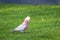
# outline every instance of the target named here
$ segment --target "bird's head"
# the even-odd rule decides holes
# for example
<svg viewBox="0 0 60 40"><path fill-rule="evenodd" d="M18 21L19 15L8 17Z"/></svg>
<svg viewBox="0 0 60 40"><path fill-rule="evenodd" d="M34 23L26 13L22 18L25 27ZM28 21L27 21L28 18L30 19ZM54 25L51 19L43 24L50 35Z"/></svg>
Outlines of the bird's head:
<svg viewBox="0 0 60 40"><path fill-rule="evenodd" d="M27 16L24 21L25 25L26 23L27 25L30 20L30 18L31 17Z"/></svg>
<svg viewBox="0 0 60 40"><path fill-rule="evenodd" d="M30 19L30 16L27 16L24 21L28 21L29 23Z"/></svg>

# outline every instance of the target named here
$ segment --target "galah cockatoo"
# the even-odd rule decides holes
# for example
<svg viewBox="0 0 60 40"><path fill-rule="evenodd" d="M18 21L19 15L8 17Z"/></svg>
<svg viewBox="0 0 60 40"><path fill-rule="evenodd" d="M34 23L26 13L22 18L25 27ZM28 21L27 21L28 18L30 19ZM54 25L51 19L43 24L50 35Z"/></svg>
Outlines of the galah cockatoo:
<svg viewBox="0 0 60 40"><path fill-rule="evenodd" d="M22 24L21 24L14 29L10 31L12 32L16 31L23 32L27 29L28 25L29 20L30 22L30 18L31 17L27 16Z"/></svg>

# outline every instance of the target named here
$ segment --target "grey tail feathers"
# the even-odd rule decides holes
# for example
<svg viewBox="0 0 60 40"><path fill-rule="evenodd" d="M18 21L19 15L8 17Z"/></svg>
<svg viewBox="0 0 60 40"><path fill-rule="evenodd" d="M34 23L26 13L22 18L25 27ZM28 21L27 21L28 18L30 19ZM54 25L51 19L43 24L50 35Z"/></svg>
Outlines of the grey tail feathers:
<svg viewBox="0 0 60 40"><path fill-rule="evenodd" d="M15 30L10 30L10 32L15 32Z"/></svg>

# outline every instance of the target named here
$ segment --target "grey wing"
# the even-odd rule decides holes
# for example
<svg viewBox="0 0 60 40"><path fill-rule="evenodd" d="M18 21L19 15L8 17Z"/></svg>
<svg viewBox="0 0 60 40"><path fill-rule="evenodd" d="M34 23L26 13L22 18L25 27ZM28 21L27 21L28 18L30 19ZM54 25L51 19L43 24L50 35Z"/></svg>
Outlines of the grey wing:
<svg viewBox="0 0 60 40"><path fill-rule="evenodd" d="M24 30L26 26L24 25L26 24L22 24L20 25L14 29L16 30L20 31L18 30Z"/></svg>

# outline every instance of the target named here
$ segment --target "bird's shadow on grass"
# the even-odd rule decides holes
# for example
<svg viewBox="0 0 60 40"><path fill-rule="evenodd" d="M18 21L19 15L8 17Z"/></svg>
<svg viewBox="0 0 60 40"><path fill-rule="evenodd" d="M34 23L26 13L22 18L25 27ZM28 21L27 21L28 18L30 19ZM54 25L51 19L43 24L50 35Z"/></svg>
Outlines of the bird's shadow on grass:
<svg viewBox="0 0 60 40"><path fill-rule="evenodd" d="M14 32L9 32L10 34L15 35L23 35L27 34L28 35L31 33L32 35L32 32L16 32L18 31ZM54 39L53 36L54 35L49 35L45 34L47 35L44 34L42 35L38 35L36 36L42 38L47 39L45 38L50 39Z"/></svg>

